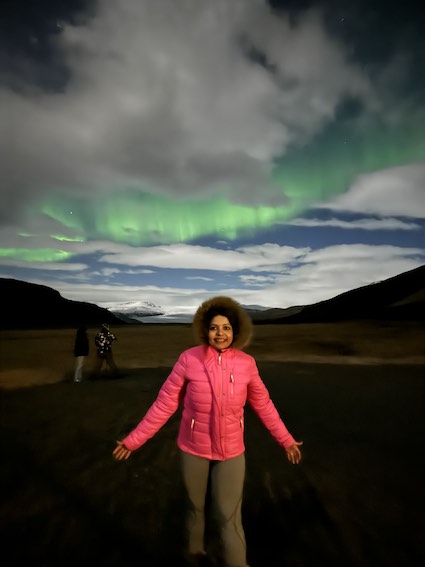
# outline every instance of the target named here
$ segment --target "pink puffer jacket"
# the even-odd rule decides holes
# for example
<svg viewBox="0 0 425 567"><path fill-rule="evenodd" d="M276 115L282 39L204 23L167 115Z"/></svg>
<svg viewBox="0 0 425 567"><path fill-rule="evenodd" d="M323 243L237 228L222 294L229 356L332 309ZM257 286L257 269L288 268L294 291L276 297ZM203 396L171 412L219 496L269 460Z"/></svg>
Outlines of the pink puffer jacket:
<svg viewBox="0 0 425 567"><path fill-rule="evenodd" d="M282 421L259 374L253 357L237 349L230 348L220 353L210 346L197 346L183 352L162 387L157 398L139 424L123 441L125 446L131 450L137 449L156 433L177 410L182 396L184 393L183 412L177 443L179 448L185 452L215 460L224 460L244 453L244 407L247 400L275 439L282 447L287 448L295 442Z"/></svg>

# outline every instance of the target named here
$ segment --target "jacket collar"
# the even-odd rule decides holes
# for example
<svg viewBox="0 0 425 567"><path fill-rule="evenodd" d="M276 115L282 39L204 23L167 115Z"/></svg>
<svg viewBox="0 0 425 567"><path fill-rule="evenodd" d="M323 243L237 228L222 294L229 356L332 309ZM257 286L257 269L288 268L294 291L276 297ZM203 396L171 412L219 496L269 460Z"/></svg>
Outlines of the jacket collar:
<svg viewBox="0 0 425 567"><path fill-rule="evenodd" d="M219 351L213 347L207 344L205 355L205 364L209 364L212 362L216 362L221 354L222 357L226 357L226 359L233 358L234 354L234 348L230 347L221 351Z"/></svg>

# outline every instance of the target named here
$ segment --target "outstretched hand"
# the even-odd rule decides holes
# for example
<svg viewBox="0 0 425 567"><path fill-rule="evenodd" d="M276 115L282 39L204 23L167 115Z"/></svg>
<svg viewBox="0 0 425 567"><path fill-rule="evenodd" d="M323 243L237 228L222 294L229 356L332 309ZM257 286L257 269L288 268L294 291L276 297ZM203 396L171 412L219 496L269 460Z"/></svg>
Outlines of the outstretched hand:
<svg viewBox="0 0 425 567"><path fill-rule="evenodd" d="M301 452L298 447L302 445L304 443L302 442L296 442L286 449L285 450L289 461L293 464L297 464L301 461L302 455L301 457Z"/></svg>
<svg viewBox="0 0 425 567"><path fill-rule="evenodd" d="M127 460L130 456L132 452L132 451L126 448L122 441L117 441L117 446L112 453L114 458L117 460Z"/></svg>

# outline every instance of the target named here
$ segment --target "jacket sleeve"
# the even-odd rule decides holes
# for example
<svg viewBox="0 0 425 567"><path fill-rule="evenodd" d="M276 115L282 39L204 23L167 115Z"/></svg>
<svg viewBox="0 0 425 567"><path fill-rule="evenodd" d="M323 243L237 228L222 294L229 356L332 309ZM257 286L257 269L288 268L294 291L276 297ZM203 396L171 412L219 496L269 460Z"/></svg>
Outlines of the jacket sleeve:
<svg viewBox="0 0 425 567"><path fill-rule="evenodd" d="M281 418L275 406L265 385L260 376L254 359L252 359L251 379L248 385L248 389L247 398L249 403L260 419L276 441L285 449L295 443L295 440L289 432Z"/></svg>
<svg viewBox="0 0 425 567"><path fill-rule="evenodd" d="M161 388L156 399L150 407L141 421L123 440L125 447L133 451L139 448L158 432L161 428L175 412L178 408L180 400L180 395L185 384L185 358L183 353L179 358L168 377Z"/></svg>

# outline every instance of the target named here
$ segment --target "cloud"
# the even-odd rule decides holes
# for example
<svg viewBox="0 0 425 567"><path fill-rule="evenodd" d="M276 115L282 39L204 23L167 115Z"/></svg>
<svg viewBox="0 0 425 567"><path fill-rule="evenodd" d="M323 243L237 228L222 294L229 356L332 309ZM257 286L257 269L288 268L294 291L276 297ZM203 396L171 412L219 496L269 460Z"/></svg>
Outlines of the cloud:
<svg viewBox="0 0 425 567"><path fill-rule="evenodd" d="M265 282L258 281L259 287L256 291L242 290L234 291L240 299L247 304L257 304L284 308L299 305L305 305L328 299L352 289L386 279L423 265L425 258L425 249L395 247L397 246L372 246L355 244L351 245L330 246L317 251L312 251L299 263L293 266L288 265L285 273L275 274L274 281L269 285ZM252 279L248 278L248 283L253 283Z"/></svg>
<svg viewBox="0 0 425 567"><path fill-rule="evenodd" d="M242 284L246 286L254 286L258 288L261 287L266 287L267 284L274 283L276 280L276 275L269 276L247 275L242 275L238 277Z"/></svg>
<svg viewBox="0 0 425 567"><path fill-rule="evenodd" d="M29 268L37 270L57 271L74 272L81 272L87 269L89 265L80 263L52 262L37 262L18 260L11 258L0 256L0 266L7 266L11 268ZM7 277L6 275L1 277Z"/></svg>
<svg viewBox="0 0 425 567"><path fill-rule="evenodd" d="M385 216L390 216L394 215L415 218L425 218L425 164L417 163L408 165L390 168L358 176L354 181L347 192L336 197L331 201L317 206L334 210Z"/></svg>
<svg viewBox="0 0 425 567"><path fill-rule="evenodd" d="M66 282L61 279L46 281L39 278L30 281L56 288L65 298L87 301L106 307L127 301L149 301L159 305L172 312L192 312L205 299L219 293L231 296L242 303L284 308L296 305L304 305L328 299L349 290L388 278L423 265L425 260L425 248L384 245L345 244L330 246L317 250L281 250L277 247L266 246L262 255L260 246L237 253L248 256L246 260L239 268L247 273L235 273L241 285L235 287L223 285L223 280L218 279L219 287L179 288L173 286L137 285L133 286L121 284L114 285ZM217 251L215 260L219 259L217 263L210 263L210 269L222 274L222 266L229 261L225 251ZM184 255L180 255L181 269L194 269L190 259L192 247L187 247ZM206 258L213 259L212 250L205 249ZM200 254L200 250L194 250L195 254Z"/></svg>
<svg viewBox="0 0 425 567"><path fill-rule="evenodd" d="M146 269L138 269L140 270L128 269L130 270L125 270L125 272L123 273L130 274L152 274L156 272L154 270Z"/></svg>
<svg viewBox="0 0 425 567"><path fill-rule="evenodd" d="M115 253L102 255L99 261L116 264L153 266L158 268L177 269L189 269L223 271L232 272L244 270L265 271L275 269L289 262L297 260L308 252L308 248L298 248L269 243L267 244L241 247L234 250L219 250L206 246L194 246L183 244L174 244L167 246L155 246L147 248L134 248L123 245L114 247Z"/></svg>
<svg viewBox="0 0 425 567"><path fill-rule="evenodd" d="M320 227L325 228L332 227L351 230L356 229L371 231L380 230L404 230L408 231L422 229L419 224L412 222L408 222L394 218L364 218L348 221L336 218L325 220L314 218L298 218L288 222L284 223L293 226L312 228L316 228Z"/></svg>
<svg viewBox="0 0 425 567"><path fill-rule="evenodd" d="M343 46L330 38L318 12L310 12L294 26L287 18L271 11L266 2L230 0L179 2L172 0L128 0L124 3L99 0L95 16L75 26L66 23L57 38L57 50L68 69L68 80L58 92L44 91L36 85L23 84L20 89L0 88L0 110L5 127L1 132L2 194L8 198L0 206L5 217L29 207L51 193L78 196L83 199L94 193L115 192L132 187L148 193L176 197L224 194L232 200L245 203L282 202L285 196L269 180L275 158L284 154L290 146L306 143L333 117L340 102L347 96L357 97L367 107L374 107L374 93L361 68L348 59ZM271 65L261 64L255 55L258 51Z"/></svg>

